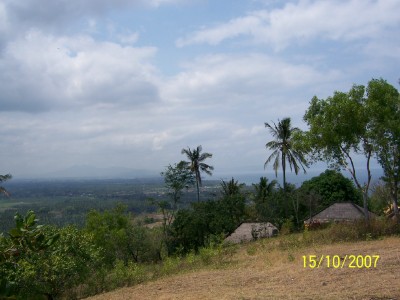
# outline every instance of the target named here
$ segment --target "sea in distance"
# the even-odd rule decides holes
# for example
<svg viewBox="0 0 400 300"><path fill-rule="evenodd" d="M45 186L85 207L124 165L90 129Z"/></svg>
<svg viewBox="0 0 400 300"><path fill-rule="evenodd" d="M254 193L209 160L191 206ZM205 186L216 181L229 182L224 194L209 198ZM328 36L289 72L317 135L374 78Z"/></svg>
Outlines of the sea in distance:
<svg viewBox="0 0 400 300"><path fill-rule="evenodd" d="M83 176L76 176L75 174L71 176L49 176L38 178L31 178L25 177L23 178L16 176L11 180L2 184L6 187L10 185L27 182L65 182L72 181L81 183L108 180L115 182L120 180L126 183L131 181L134 184L152 183L155 184L163 184L163 177L159 174L148 172L137 172L134 176L125 174L119 175L114 174L110 176L103 176L105 175L96 176L84 174ZM283 182L282 171L279 170L276 177L274 170L265 170L256 172L252 171L246 172L214 172L212 176L204 174L201 176L204 183L209 182L228 181L232 179L250 186L259 182L261 177L266 177L269 181L276 180L281 186ZM289 170L286 173L286 181L298 187L305 181L317 176L324 172L327 169L313 169L308 171L305 173L300 171L297 175ZM383 176L383 172L381 168L371 168L372 180L372 184L378 181ZM361 184L365 183L367 180L367 172L363 169L357 169L357 177ZM342 174L346 177L352 180L350 173L345 170L341 170Z"/></svg>
<svg viewBox="0 0 400 300"><path fill-rule="evenodd" d="M221 174L217 173L213 174L213 176L204 178L205 180L209 179L218 180L222 180L227 181L232 179L232 177L240 183L243 183L247 185L251 185L259 182L261 177L266 177L270 181L277 180L280 185L282 185L282 173L283 172L279 171L276 177L273 171L267 171L263 172L246 172L234 174L222 173ZM305 181L317 176L324 172L326 170L310 170L306 173L300 172L297 175L289 170L286 173L286 181L298 187ZM372 177L371 183L377 182L383 175L383 171L379 168L371 169L371 173ZM367 172L364 170L358 169L360 170L356 170L357 177L361 184L365 183L367 180ZM352 180L352 178L349 172L344 170L342 173L344 176Z"/></svg>

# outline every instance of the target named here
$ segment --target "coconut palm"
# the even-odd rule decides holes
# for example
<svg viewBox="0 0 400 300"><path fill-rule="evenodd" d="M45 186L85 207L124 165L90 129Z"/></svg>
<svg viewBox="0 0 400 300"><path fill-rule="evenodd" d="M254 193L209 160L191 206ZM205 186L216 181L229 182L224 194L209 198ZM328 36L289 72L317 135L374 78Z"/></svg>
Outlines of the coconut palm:
<svg viewBox="0 0 400 300"><path fill-rule="evenodd" d="M201 153L202 149L202 145L198 145L196 149L191 150L189 147L186 149L182 149L181 153L186 155L189 161L185 162L188 168L194 173L196 181L197 195L197 199L199 203L200 197L199 186L202 186L201 171L211 176L212 174L213 167L203 162L208 158L212 158L212 154L208 153Z"/></svg>
<svg viewBox="0 0 400 300"><path fill-rule="evenodd" d="M233 177L232 178L230 181L226 182L223 179L221 183L222 191L221 191L223 196L226 197L234 196L236 195L240 195L242 188L246 185L243 183L239 184L237 180L235 181Z"/></svg>
<svg viewBox="0 0 400 300"><path fill-rule="evenodd" d="M296 134L302 132L299 128L291 126L291 118L285 118L276 124L273 121L273 126L265 122L265 127L269 128L270 132L275 139L266 144L266 148L273 151L264 164L264 169L273 160L273 168L277 178L277 172L281 164L282 165L283 177L283 183L284 191L286 188L286 164L287 162L292 172L294 168L296 176L301 167L306 174L305 167L309 167L302 150L298 148L298 143L294 142L293 138Z"/></svg>
<svg viewBox="0 0 400 300"><path fill-rule="evenodd" d="M0 183L1 183L12 178L12 175L11 174L7 174L5 175L0 175ZM0 194L5 194L7 197L9 194L5 188L1 186L0 187Z"/></svg>
<svg viewBox="0 0 400 300"><path fill-rule="evenodd" d="M255 198L256 202L262 203L266 202L267 198L273 193L275 189L277 184L277 180L272 180L272 181L268 183L268 179L265 177L260 177L260 182L257 184L252 184L255 190Z"/></svg>

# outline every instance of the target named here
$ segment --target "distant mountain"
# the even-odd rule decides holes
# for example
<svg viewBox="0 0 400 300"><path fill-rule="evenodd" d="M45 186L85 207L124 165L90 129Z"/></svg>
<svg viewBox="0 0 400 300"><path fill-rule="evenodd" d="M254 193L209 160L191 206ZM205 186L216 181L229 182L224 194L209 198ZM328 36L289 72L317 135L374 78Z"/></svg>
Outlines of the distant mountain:
<svg viewBox="0 0 400 300"><path fill-rule="evenodd" d="M61 170L44 174L39 177L46 178L77 178L100 179L125 178L137 178L152 177L159 176L159 173L153 171L137 169L133 169L121 167L108 167L104 168L87 165L81 165L77 166L74 166Z"/></svg>

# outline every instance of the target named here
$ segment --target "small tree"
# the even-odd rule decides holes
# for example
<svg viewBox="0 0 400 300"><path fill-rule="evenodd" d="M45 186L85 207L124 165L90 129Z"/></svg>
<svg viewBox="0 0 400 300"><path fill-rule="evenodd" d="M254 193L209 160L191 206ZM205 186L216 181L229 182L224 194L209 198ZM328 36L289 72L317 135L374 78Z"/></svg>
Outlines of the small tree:
<svg viewBox="0 0 400 300"><path fill-rule="evenodd" d="M271 217L274 215L276 216L277 211L274 202L274 194L277 189L278 183L275 179L268 183L268 179L265 177L261 177L259 183L253 184L254 190L252 197L254 204L256 218L263 221L272 221Z"/></svg>
<svg viewBox="0 0 400 300"><path fill-rule="evenodd" d="M168 190L169 200L164 200L156 202L155 203L159 208L163 216L163 238L161 242L161 248L165 241L168 247L168 239L170 227L174 219L179 208L179 206L184 189L188 189L189 187L194 185L195 181L194 175L190 169L188 169L186 164L183 160L177 164L167 166L165 171L160 173L164 178L165 185Z"/></svg>
<svg viewBox="0 0 400 300"><path fill-rule="evenodd" d="M222 198L218 200L221 210L221 216L228 218L231 225L232 231L244 219L245 215L245 202L246 198L242 190L245 184L239 184L237 180L235 181L233 177L230 181L226 182L223 179L221 183L222 191Z"/></svg>
<svg viewBox="0 0 400 300"><path fill-rule="evenodd" d="M347 178L341 173L335 170L326 170L326 171L315 177L303 182L300 188L301 192L307 195L312 194L319 195L320 197L319 206L315 208L318 210L322 210L326 208L334 203L339 202L351 202L362 206L362 196L359 190L356 188L351 180Z"/></svg>
<svg viewBox="0 0 400 300"><path fill-rule="evenodd" d="M167 166L165 171L160 174L164 177L165 186L168 190L169 195L171 200L171 206L173 211L176 211L180 202L182 194L184 189L188 189L189 187L193 186L195 182L195 178L193 173L188 169L185 162L181 161L173 166Z"/></svg>
<svg viewBox="0 0 400 300"><path fill-rule="evenodd" d="M93 242L92 236L71 226L60 229L54 227L37 225L36 214L30 210L24 217L17 213L15 217L16 227L10 230L8 238L0 238L0 296L8 297L13 296L19 299L53 299L85 281L92 273L93 269L97 267L100 260L100 252Z"/></svg>
<svg viewBox="0 0 400 300"><path fill-rule="evenodd" d="M237 180L235 181L233 177L232 178L230 181L226 182L223 180L222 179L221 185L222 191L222 195L225 197L237 195L241 193L241 189L246 185L242 183L240 185Z"/></svg>
<svg viewBox="0 0 400 300"><path fill-rule="evenodd" d="M119 204L113 209L102 212L91 210L87 215L85 230L89 233L93 235L94 241L97 246L102 248L102 254L104 258L105 265L110 268L115 264L117 260L123 261L126 265L130 261L139 262L151 260L156 260L159 256L156 250L152 248L145 228L133 224L130 214L126 212L126 206Z"/></svg>

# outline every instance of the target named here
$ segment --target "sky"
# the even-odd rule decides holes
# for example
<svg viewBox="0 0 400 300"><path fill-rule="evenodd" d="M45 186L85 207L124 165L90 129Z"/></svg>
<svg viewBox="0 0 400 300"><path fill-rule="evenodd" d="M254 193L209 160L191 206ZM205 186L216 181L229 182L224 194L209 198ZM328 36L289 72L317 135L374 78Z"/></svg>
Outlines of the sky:
<svg viewBox="0 0 400 300"><path fill-rule="evenodd" d="M215 167L215 174L232 174L264 171L264 163L270 153L264 145L272 138L263 124L290 117L294 126L306 129L303 117L312 97L326 98L336 91L348 91L354 83L366 85L371 78L383 78L398 89L400 58L400 0L295 0L291 1L265 0L40 0L0 0L0 174L10 173L15 177L39 177L75 168L118 168L144 170L158 174L167 166L185 158L181 153L182 148L202 146L204 151L214 154L207 162Z"/></svg>

